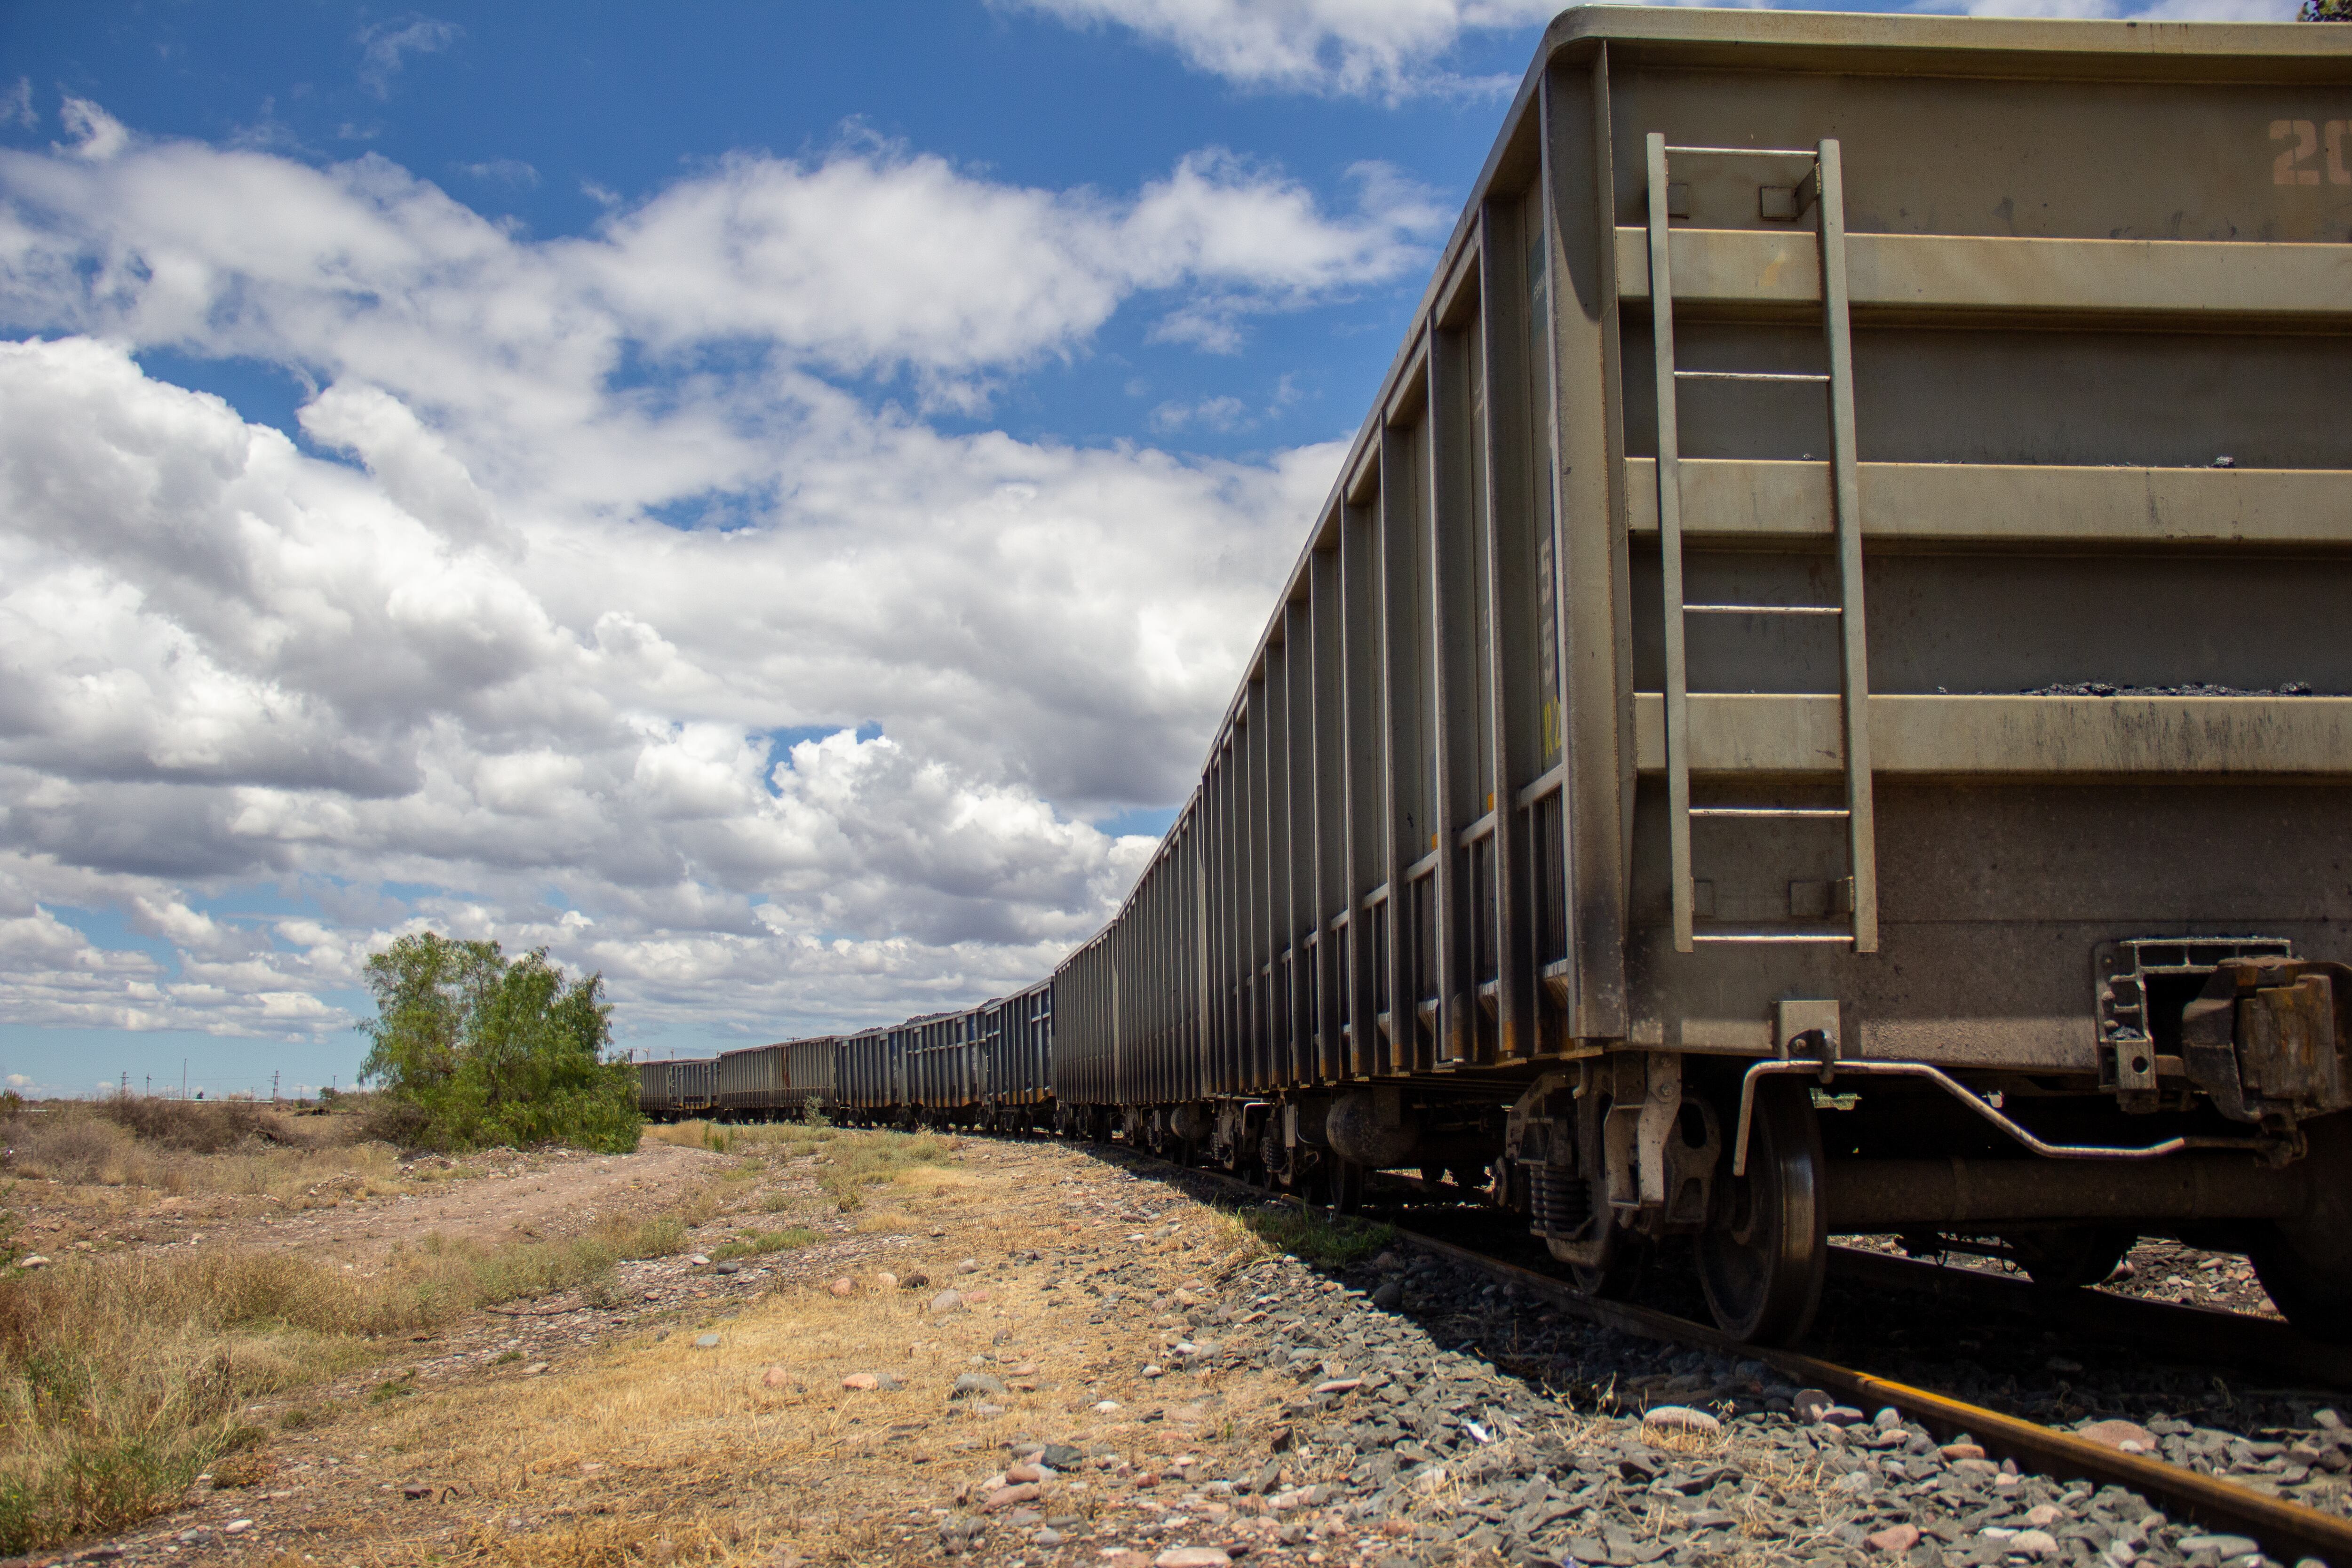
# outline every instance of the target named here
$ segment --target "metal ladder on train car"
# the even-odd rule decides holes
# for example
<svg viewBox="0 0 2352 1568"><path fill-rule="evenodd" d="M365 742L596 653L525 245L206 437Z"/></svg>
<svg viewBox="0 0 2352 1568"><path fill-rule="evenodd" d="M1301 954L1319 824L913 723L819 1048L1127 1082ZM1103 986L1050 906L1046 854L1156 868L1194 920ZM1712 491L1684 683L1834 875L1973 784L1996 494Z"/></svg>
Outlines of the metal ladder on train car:
<svg viewBox="0 0 2352 1568"><path fill-rule="evenodd" d="M1646 136L1650 291L1656 382L1658 513L1664 588L1665 669L1664 708L1675 950L1692 952L1696 942L1850 942L1860 953L1878 951L1874 830L1867 717L1868 700L1861 528L1840 148L1836 140L1823 140L1815 151L1669 146L1662 133ZM1832 491L1841 593L1837 605L1686 603L1683 574L1677 390L1681 381L1825 384L1829 398ZM1669 159L1673 157L1811 159L1818 229L1823 331L1828 349L1828 374L1681 370L1675 366L1670 232ZM1834 616L1840 620L1845 805L1841 808L1777 805L1691 805L1685 617L1696 614L1745 616ZM1842 818L1847 823L1852 885L1850 929L1841 931L1697 931L1691 836L1693 817L1732 820Z"/></svg>

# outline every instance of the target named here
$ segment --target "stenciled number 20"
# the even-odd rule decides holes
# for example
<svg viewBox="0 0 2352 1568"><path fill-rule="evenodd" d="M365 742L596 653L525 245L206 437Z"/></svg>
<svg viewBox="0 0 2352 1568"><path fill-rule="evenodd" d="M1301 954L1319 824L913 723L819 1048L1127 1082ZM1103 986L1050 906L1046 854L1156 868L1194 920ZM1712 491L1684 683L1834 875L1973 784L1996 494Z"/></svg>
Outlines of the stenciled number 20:
<svg viewBox="0 0 2352 1568"><path fill-rule="evenodd" d="M2316 160L2323 139L2326 146L2326 180L2331 185L2352 185L2352 170L2347 163L2347 142L2352 140L2352 121L2328 121L2323 127L2312 121L2277 120L2270 124L2270 140L2291 143L2274 158L2273 184L2315 186L2323 182Z"/></svg>

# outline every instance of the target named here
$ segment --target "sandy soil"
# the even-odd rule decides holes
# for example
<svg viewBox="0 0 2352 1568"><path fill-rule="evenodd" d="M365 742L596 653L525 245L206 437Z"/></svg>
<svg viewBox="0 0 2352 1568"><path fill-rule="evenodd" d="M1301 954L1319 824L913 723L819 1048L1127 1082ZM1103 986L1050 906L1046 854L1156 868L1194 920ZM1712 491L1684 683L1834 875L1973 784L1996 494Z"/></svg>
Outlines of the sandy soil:
<svg viewBox="0 0 2352 1568"><path fill-rule="evenodd" d="M118 1538L32 1559L253 1563L477 1562L519 1563L930 1562L941 1554L940 1519L971 1506L1022 1436L1084 1443L1105 1465L1093 1492L1079 1485L1054 1506L1090 1520L1108 1507L1125 1523L1088 1536L1087 1558L1169 1512L1139 1471L1219 1474L1264 1458L1290 1378L1139 1374L1143 1360L1209 1321L1221 1277L1262 1250L1230 1221L1075 1147L1041 1142L963 1145L948 1166L919 1168L846 1215L815 1184L814 1162L770 1159L746 1182L746 1159L650 1144L630 1158L551 1159L513 1176L457 1181L433 1194L244 1225L242 1241L337 1250L354 1259L429 1229L491 1237L590 1224L589 1209L656 1205L731 1167L733 1200L695 1235L710 1251L745 1224L806 1226L821 1239L719 1271L690 1256L623 1264L617 1300L548 1299L472 1318L444 1334L388 1347L384 1363L247 1412L271 1437L251 1463L221 1466L180 1510ZM950 1398L955 1378L972 1371L995 1380L986 1398Z"/></svg>
<svg viewBox="0 0 2352 1568"><path fill-rule="evenodd" d="M429 1234L490 1246L515 1240L554 1240L579 1234L616 1215L646 1217L673 1209L685 1194L709 1180L726 1157L702 1150L647 1142L631 1156L602 1156L566 1152L478 1156L467 1163L482 1170L479 1175L439 1181L409 1192L287 1215L255 1214L218 1224L206 1237L225 1244L303 1250L314 1256L357 1263L375 1260L395 1245L415 1246Z"/></svg>
<svg viewBox="0 0 2352 1568"><path fill-rule="evenodd" d="M414 1246L431 1234L488 1245L517 1239L562 1239L617 1214L646 1215L666 1211L726 1161L704 1150L646 1142L630 1157L600 1156L571 1151L491 1151L459 1162L430 1155L393 1163L379 1152L352 1151L348 1170L329 1173L285 1198L250 1192L199 1191L179 1195L145 1188L70 1185L48 1180L20 1181L10 1193L10 1206L25 1215L26 1245L41 1253L207 1245L294 1248L353 1264L372 1264L395 1245ZM311 1158L332 1165L333 1151Z"/></svg>

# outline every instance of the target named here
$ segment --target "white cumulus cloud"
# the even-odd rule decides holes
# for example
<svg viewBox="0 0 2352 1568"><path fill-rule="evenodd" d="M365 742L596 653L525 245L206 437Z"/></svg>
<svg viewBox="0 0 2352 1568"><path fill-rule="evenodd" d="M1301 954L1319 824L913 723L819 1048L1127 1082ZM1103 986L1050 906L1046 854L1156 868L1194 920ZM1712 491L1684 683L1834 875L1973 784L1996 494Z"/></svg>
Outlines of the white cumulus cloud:
<svg viewBox="0 0 2352 1568"><path fill-rule="evenodd" d="M803 161L741 154L690 174L573 237L530 241L379 156L317 168L263 150L145 138L77 100L60 149L0 153L0 319L27 337L0 343L0 1022L319 1038L345 1028L367 952L418 926L533 946L608 973L624 1023L758 1034L900 1015L1027 984L1113 909L1151 846L1088 825L1118 810L1181 800L1271 593L1342 453L1327 442L1248 464L946 432L904 409L902 387L971 408L994 379L1072 353L1121 308L1226 322L1416 279L1447 214L1387 170L1361 168L1336 206L1279 171L1212 148L1125 195L1009 185L902 148L860 142ZM270 363L309 385L297 439L142 369L145 348ZM93 941L78 911L109 911L142 946ZM1182 416L1200 428L1243 418L1213 396Z"/></svg>
<svg viewBox="0 0 2352 1568"><path fill-rule="evenodd" d="M1520 27L1546 21L1563 7L1555 0L1018 0L1018 4L1076 26L1118 26L1172 48L1193 68L1251 87L1395 99L1423 91L1516 86L1517 75L1501 83L1466 83L1444 68L1443 59L1466 34Z"/></svg>

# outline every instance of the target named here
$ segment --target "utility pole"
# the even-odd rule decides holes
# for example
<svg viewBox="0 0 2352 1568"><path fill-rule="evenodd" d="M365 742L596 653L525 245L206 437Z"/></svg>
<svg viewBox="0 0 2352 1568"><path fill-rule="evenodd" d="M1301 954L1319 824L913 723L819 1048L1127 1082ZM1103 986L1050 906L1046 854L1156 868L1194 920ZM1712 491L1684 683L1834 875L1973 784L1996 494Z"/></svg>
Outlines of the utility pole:
<svg viewBox="0 0 2352 1568"><path fill-rule="evenodd" d="M127 1099L128 1095L127 1085L127 1069L122 1070L118 1099Z"/></svg>
<svg viewBox="0 0 2352 1568"><path fill-rule="evenodd" d="M272 1089L272 1101L273 1105L277 1103L279 1098L278 1094L279 1074L277 1070L273 1070Z"/></svg>

